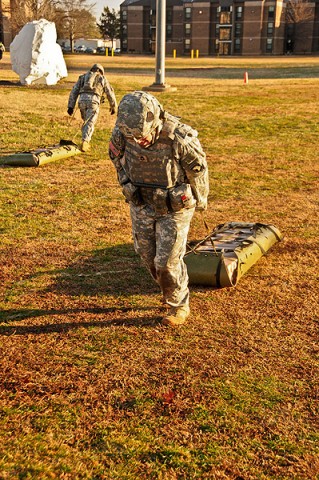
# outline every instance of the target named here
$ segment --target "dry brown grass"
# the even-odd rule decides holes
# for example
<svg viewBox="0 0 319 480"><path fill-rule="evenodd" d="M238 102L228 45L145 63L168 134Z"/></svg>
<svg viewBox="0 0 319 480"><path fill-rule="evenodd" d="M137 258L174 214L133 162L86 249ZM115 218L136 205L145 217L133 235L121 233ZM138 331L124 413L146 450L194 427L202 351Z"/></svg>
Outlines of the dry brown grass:
<svg viewBox="0 0 319 480"><path fill-rule="evenodd" d="M192 287L192 317L186 326L174 332L159 325L162 310L159 293L133 251L128 210L118 188L113 168L107 156L108 140L114 121L104 107L95 133L92 153L38 168L0 168L0 304L1 308L0 479L153 479L310 480L318 478L318 213L318 59L280 59L293 69L299 61L314 76L253 80L245 87L241 77L221 80L207 77L170 75L178 90L160 97L166 107L197 128L208 155L211 184L210 206L206 218L211 226L233 220L269 222L275 224L286 237L231 289L214 290ZM0 86L2 124L1 151L19 150L56 142L61 138L78 138L79 118L70 123L65 111L70 87L81 69L90 65L91 58L77 56L78 70L70 68L70 77L55 88L27 88L16 85L17 78L8 68L8 55L0 65L0 78L14 83ZM145 76L126 71L122 74L110 68L108 74L119 100L126 91L139 88L153 81L151 71ZM280 60L251 60L251 68L279 68ZM189 237L196 238L205 233L201 217L196 214ZM116 58L117 68L127 69L132 58ZM242 68L243 60L228 60L229 68Z"/></svg>

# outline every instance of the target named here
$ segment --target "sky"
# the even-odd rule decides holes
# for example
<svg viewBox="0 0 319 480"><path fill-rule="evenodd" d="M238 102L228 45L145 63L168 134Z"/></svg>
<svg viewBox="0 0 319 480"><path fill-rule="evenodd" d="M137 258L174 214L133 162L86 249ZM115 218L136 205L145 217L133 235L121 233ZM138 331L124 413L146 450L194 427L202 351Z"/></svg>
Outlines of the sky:
<svg viewBox="0 0 319 480"><path fill-rule="evenodd" d="M115 10L119 10L119 7L123 0L95 0L95 1L91 3L95 3L96 5L94 8L96 17L99 18L104 8L104 7L108 6L112 11L113 7Z"/></svg>

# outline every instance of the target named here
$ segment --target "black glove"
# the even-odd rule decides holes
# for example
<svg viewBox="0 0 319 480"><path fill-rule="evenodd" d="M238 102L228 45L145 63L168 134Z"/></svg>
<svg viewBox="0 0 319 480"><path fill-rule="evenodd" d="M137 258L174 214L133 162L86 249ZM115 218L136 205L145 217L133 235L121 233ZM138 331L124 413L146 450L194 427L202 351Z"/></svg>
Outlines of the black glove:
<svg viewBox="0 0 319 480"><path fill-rule="evenodd" d="M74 111L74 109L70 107L67 109L67 111L68 115L72 116Z"/></svg>

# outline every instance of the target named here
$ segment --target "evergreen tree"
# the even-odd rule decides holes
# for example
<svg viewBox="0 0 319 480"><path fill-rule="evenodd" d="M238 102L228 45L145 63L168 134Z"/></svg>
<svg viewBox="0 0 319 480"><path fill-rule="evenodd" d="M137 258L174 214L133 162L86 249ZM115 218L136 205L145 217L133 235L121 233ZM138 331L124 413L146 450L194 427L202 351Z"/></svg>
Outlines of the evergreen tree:
<svg viewBox="0 0 319 480"><path fill-rule="evenodd" d="M120 17L119 12L116 12L115 9L110 10L109 7L105 7L100 17L100 21L97 24L101 34L104 40L106 39L110 39L113 47L113 41L120 36Z"/></svg>

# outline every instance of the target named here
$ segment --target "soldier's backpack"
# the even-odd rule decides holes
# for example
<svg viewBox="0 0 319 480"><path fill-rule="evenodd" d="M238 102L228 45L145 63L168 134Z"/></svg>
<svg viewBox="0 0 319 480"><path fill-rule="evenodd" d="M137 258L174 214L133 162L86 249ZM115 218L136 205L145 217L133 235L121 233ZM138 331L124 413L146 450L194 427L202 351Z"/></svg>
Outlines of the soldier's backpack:
<svg viewBox="0 0 319 480"><path fill-rule="evenodd" d="M84 75L83 80L83 84L81 88L80 93L84 93L97 94L102 97L103 91L103 87L101 81L100 83L101 73L97 71L89 71Z"/></svg>

